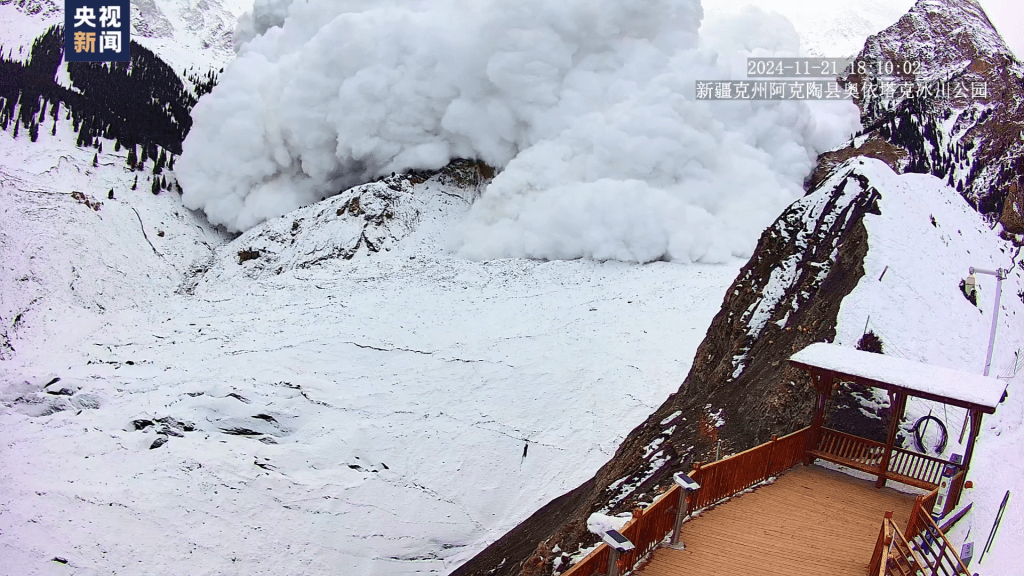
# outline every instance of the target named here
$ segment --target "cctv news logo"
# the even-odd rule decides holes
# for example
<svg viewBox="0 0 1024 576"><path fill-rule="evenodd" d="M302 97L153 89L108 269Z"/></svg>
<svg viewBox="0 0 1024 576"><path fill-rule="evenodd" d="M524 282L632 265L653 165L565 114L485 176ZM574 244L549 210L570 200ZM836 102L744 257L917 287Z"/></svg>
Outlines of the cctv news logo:
<svg viewBox="0 0 1024 576"><path fill-rule="evenodd" d="M65 59L70 62L129 62L130 28L130 0L65 0Z"/></svg>

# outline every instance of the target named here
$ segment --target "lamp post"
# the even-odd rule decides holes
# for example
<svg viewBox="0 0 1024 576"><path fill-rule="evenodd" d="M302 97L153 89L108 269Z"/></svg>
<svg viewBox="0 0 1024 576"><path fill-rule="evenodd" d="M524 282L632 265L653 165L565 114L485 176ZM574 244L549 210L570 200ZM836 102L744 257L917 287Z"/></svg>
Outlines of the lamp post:
<svg viewBox="0 0 1024 576"><path fill-rule="evenodd" d="M972 276L975 273L995 276L997 280L996 295L989 341L984 372L985 377L989 375L991 363L998 320L1002 281L1007 278L1007 270L1001 269L993 271L971 267L969 271Z"/></svg>
<svg viewBox="0 0 1024 576"><path fill-rule="evenodd" d="M999 314L999 308L1001 296L1001 289L1002 281L1007 278L1008 270L1002 269L998 269L994 271L969 267L969 273L973 276L975 273L995 276L997 280L995 302L988 346L984 371L985 376L989 375L994 346ZM965 417L960 436L959 441L962 444L966 429L969 412Z"/></svg>

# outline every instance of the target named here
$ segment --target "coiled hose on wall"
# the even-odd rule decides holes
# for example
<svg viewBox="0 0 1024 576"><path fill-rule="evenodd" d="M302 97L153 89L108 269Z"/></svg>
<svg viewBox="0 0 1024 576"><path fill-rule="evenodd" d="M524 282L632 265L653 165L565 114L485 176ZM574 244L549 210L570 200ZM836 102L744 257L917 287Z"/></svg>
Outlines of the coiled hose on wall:
<svg viewBox="0 0 1024 576"><path fill-rule="evenodd" d="M923 438L922 425L930 420L935 422L938 425L941 432L940 440L935 447L935 453L940 454L944 451L947 444L948 438L947 428L941 420L934 416L928 415L917 420L913 428L916 445L919 451L925 454L929 453L929 449L925 447Z"/></svg>

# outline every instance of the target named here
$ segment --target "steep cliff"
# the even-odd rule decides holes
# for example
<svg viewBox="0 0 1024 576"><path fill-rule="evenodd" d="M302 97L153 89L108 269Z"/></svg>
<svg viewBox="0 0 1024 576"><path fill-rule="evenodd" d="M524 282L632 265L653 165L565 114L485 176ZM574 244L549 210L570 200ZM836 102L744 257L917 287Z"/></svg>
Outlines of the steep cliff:
<svg viewBox="0 0 1024 576"><path fill-rule="evenodd" d="M690 462L712 460L719 440L724 454L737 452L809 423L812 395L807 378L790 367L786 358L809 343L835 340L840 307L864 276L864 263L870 244L864 216L879 213L879 199L888 193L905 199L907 189L920 190L920 203L948 204L949 200L935 193L931 181L902 180L891 172L931 174L947 181L989 222L1002 221L1004 238L1013 238L1020 230L1022 156L1022 69L975 1L922 0L898 23L868 40L857 60L868 63L859 76L849 69L843 80L850 83L941 81L953 86L953 93L911 98L868 95L857 99L865 129L845 146L823 155L807 182L809 193L786 210L761 236L755 253L736 278L695 357L693 365L680 389L622 442L614 457L587 483L557 499L453 573L458 576L527 574L523 567L543 563L549 570L564 571L571 562L570 553L597 542L586 530L585 521L591 512L618 513L648 501L670 485L672 472L689 469ZM884 407L866 411L862 391L843 389L832 406L832 425L870 436L879 434L888 416ZM869 71L888 61L915 73L884 77ZM1007 252L994 235L971 240L988 243L994 254ZM863 157L882 159L893 171L867 160ZM965 83L968 95L956 94L957 83ZM972 93L973 86L985 86L985 93Z"/></svg>

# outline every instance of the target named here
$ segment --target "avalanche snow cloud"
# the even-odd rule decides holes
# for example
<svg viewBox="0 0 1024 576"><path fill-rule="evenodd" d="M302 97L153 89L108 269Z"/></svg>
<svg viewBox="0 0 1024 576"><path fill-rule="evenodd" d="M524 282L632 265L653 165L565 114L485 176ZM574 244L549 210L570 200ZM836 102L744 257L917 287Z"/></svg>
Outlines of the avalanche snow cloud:
<svg viewBox="0 0 1024 576"><path fill-rule="evenodd" d="M502 169L472 208L451 248L467 258L525 257L551 259L589 258L644 262L658 260L718 262L750 253L761 230L790 202L802 194L802 181L819 153L840 142L858 127L856 108L851 103L713 102L695 100L695 80L741 78L747 55L796 55L800 41L787 19L752 9L727 21L703 24L700 0L258 0L236 30L238 56L221 77L220 85L199 102L178 168L186 206L204 210L211 220L237 232L393 170L441 168L453 158L476 158Z"/></svg>

